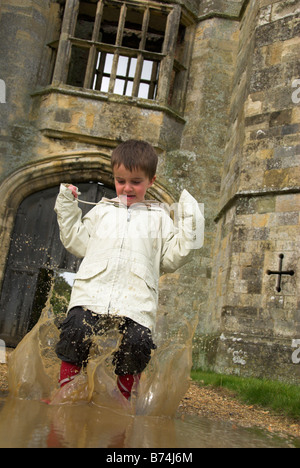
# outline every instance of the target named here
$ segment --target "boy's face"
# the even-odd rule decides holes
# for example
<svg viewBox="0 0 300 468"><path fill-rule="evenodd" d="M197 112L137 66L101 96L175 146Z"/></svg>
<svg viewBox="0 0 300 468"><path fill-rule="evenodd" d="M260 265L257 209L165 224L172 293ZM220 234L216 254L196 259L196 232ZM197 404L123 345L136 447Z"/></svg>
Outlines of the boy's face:
<svg viewBox="0 0 300 468"><path fill-rule="evenodd" d="M113 172L114 174L115 186L117 195L124 204L127 204L128 207L135 203L141 202L145 200L145 195L148 188L155 182L156 176L151 180L146 175L143 170L137 169L130 171L125 168L123 164L118 167L116 165Z"/></svg>

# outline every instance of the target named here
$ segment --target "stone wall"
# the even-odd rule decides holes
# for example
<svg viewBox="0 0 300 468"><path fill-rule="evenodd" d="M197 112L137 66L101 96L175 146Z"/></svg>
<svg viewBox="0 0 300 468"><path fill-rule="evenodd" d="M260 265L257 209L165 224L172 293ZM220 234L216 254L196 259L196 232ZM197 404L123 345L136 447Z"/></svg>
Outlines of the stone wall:
<svg viewBox="0 0 300 468"><path fill-rule="evenodd" d="M300 337L299 320L299 231L299 105L292 100L292 83L299 75L297 45L299 49L299 2L249 2L240 31L240 48L237 56L236 75L230 106L230 124L225 153L215 248L211 300L213 314L210 318L212 336L216 333L209 365L220 371L265 377L276 377L299 382L299 367L292 362L293 340ZM276 276L268 275L268 270L278 270L280 254L284 254L283 269L293 271L295 276L283 276L282 281L282 291L276 291Z"/></svg>
<svg viewBox="0 0 300 468"><path fill-rule="evenodd" d="M0 151L0 180L4 180L12 172L31 160L34 152L32 149L35 144L36 134L35 129L30 121L30 115L32 104L31 94L35 91L37 87L44 84L49 79L48 72L51 53L45 44L59 38L61 8L58 3L50 2L26 0L6 0L2 2L0 19L1 23L0 34L1 51L0 58L0 73L6 84L6 104L0 106L0 120L1 124L0 135L1 146Z"/></svg>

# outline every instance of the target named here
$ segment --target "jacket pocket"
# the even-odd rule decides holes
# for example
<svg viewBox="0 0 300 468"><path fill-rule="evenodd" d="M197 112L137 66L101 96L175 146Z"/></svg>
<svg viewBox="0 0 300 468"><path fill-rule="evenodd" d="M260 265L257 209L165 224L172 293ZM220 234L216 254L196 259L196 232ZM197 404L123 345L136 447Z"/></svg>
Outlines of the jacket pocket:
<svg viewBox="0 0 300 468"><path fill-rule="evenodd" d="M148 287L156 291L158 290L158 281L155 281L155 279L151 273L145 265L139 264L132 264L130 269L133 274L138 277L144 280Z"/></svg>
<svg viewBox="0 0 300 468"><path fill-rule="evenodd" d="M103 272L107 269L108 261L108 259L104 260L102 260L96 263L91 263L85 264L83 263L80 267L76 275L75 279L78 280L83 280L92 278Z"/></svg>

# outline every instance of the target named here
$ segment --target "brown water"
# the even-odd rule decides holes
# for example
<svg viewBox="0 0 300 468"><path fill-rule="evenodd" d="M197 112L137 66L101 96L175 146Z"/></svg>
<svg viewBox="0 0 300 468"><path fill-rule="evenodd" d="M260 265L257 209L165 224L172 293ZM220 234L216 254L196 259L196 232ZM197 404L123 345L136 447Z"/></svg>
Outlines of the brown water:
<svg viewBox="0 0 300 468"><path fill-rule="evenodd" d="M0 399L0 447L27 447L40 448L44 447L87 448L170 448L233 447L291 447L294 443L272 437L268 434L234 427L230 424L215 422L203 418L187 416L182 420L176 413L180 401L187 389L191 366L192 338L196 324L184 320L170 333L165 332L170 327L160 324L160 334L155 335L158 346L130 402L124 399L118 391L112 361L112 354L118 345L120 336L117 330L112 330L104 336L97 338L94 343L89 364L84 372L57 394L60 362L53 351L59 335L49 303L44 310L39 322L23 340L12 354L9 361L9 397ZM42 404L41 399L52 397L52 405Z"/></svg>
<svg viewBox="0 0 300 468"><path fill-rule="evenodd" d="M288 447L292 444L264 433L240 428L233 428L231 424L215 422L202 418L189 416L182 420L178 417L173 418L144 416L136 416L113 410L99 407L92 403L84 405L67 405L49 406L33 400L22 400L10 397L6 402L0 414L0 448L48 448L52 447L75 448L210 448L267 448Z"/></svg>

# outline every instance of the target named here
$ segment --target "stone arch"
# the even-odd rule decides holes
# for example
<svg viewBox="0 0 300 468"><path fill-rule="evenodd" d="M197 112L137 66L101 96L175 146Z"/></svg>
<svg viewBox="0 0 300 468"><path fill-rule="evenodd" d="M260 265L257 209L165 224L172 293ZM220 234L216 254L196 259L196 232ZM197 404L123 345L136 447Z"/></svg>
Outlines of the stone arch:
<svg viewBox="0 0 300 468"><path fill-rule="evenodd" d="M15 217L19 206L24 199L35 192L58 185L63 182L86 182L91 180L100 182L108 187L113 188L114 184L110 163L110 151L104 152L79 151L54 155L46 159L33 162L20 168L5 179L0 186L0 242L2 254L0 258L0 292L4 276L7 256L9 251L11 235L13 229ZM172 205L175 200L171 193L158 179L148 192L152 197L163 203Z"/></svg>

